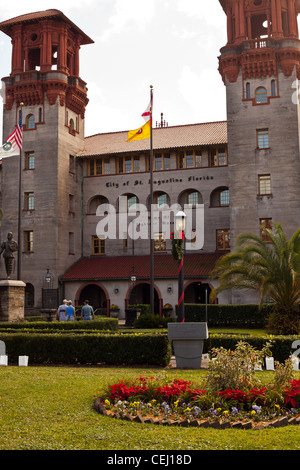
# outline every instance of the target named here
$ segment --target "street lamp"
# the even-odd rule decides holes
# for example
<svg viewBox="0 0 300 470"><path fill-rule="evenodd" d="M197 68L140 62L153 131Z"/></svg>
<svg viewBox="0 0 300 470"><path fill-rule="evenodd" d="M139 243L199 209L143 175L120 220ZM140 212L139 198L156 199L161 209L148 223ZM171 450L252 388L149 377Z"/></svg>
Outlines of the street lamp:
<svg viewBox="0 0 300 470"><path fill-rule="evenodd" d="M179 211L175 217L175 232L174 236L178 239L178 243L182 244L181 245L181 256L178 257L178 322L184 322L184 281L183 260L184 257L183 254L184 234L186 214L182 211Z"/></svg>

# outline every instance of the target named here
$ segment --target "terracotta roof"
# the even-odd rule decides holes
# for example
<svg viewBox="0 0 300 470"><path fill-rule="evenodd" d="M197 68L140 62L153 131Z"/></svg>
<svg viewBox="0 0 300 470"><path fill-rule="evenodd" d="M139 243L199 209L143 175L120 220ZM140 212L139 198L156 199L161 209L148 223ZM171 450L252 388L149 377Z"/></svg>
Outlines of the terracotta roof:
<svg viewBox="0 0 300 470"><path fill-rule="evenodd" d="M76 281L125 279L128 280L132 274L134 266L134 275L139 279L150 279L150 256L120 256L118 257L99 257L83 258L76 263L61 277L62 281ZM199 254L187 254L184 258L184 278L196 278L209 276L217 261L224 254L218 253L203 253ZM171 255L163 254L158 254L154 256L154 276L156 279L161 278L178 278L178 262L173 259Z"/></svg>
<svg viewBox="0 0 300 470"><path fill-rule="evenodd" d="M221 121L215 122L195 124L158 128L153 128L153 149L158 149L181 148L195 146L206 146L227 143L227 121ZM131 152L145 151L149 150L149 139L130 142L126 142L128 134L128 130L121 132L117 132L93 135L85 138L85 149L77 155L83 157L89 156L104 155Z"/></svg>
<svg viewBox="0 0 300 470"><path fill-rule="evenodd" d="M51 18L58 18L63 20L69 24L74 30L82 36L82 40L81 44L91 44L95 42L90 38L83 32L71 21L60 11L55 9L50 9L48 10L38 11L18 16L11 19L6 20L0 23L0 30L10 36L10 32L12 25L23 23L37 23L39 20Z"/></svg>

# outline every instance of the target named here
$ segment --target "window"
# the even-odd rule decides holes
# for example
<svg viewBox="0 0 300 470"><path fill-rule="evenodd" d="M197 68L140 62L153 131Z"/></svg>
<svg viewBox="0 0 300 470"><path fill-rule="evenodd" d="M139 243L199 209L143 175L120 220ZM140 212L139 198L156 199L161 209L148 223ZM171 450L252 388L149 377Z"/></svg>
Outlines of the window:
<svg viewBox="0 0 300 470"><path fill-rule="evenodd" d="M119 157L118 159L117 172L120 173L125 173L138 172L139 170L139 156L125 156L123 157Z"/></svg>
<svg viewBox="0 0 300 470"><path fill-rule="evenodd" d="M188 204L194 207L198 204L199 197L199 193L197 191L193 191L188 193Z"/></svg>
<svg viewBox="0 0 300 470"><path fill-rule="evenodd" d="M38 111L39 121L37 122L41 123L43 119L43 111L41 107L40 107Z"/></svg>
<svg viewBox="0 0 300 470"><path fill-rule="evenodd" d="M28 116L27 114L26 121L26 128L29 129L35 129L35 116L33 114L29 114Z"/></svg>
<svg viewBox="0 0 300 470"><path fill-rule="evenodd" d="M74 232L69 232L69 254L75 254L75 241Z"/></svg>
<svg viewBox="0 0 300 470"><path fill-rule="evenodd" d="M260 87L256 89L255 94L255 99L257 104L263 104L268 102L267 93L266 89L264 87Z"/></svg>
<svg viewBox="0 0 300 470"><path fill-rule="evenodd" d="M258 176L259 190L259 195L264 195L271 194L271 179L270 175L260 175Z"/></svg>
<svg viewBox="0 0 300 470"><path fill-rule="evenodd" d="M98 176L110 174L110 158L106 157L104 158L98 158L92 159L89 161L88 168L88 176Z"/></svg>
<svg viewBox="0 0 300 470"><path fill-rule="evenodd" d="M251 91L250 84L248 81L246 84L246 99L250 99L251 95Z"/></svg>
<svg viewBox="0 0 300 470"><path fill-rule="evenodd" d="M96 236L93 236L92 239L92 251L93 255L97 255L96 256L105 254L105 239L101 239Z"/></svg>
<svg viewBox="0 0 300 470"><path fill-rule="evenodd" d="M229 191L227 188L226 190L222 190L220 193L220 206L230 205L229 204Z"/></svg>
<svg viewBox="0 0 300 470"><path fill-rule="evenodd" d="M209 167L226 166L227 164L227 151L225 147L219 147L221 148L216 148L210 149L209 156Z"/></svg>
<svg viewBox="0 0 300 470"><path fill-rule="evenodd" d="M213 207L217 207L228 206L229 204L229 189L225 187L221 188L223 187L215 189L211 194L210 201L210 206Z"/></svg>
<svg viewBox="0 0 300 470"><path fill-rule="evenodd" d="M196 149L187 149L189 150L184 150L179 152L177 158L177 168L186 168L201 167L201 163L202 153L200 150Z"/></svg>
<svg viewBox="0 0 300 470"><path fill-rule="evenodd" d="M74 213L75 211L75 200L74 195L69 194L69 213Z"/></svg>
<svg viewBox="0 0 300 470"><path fill-rule="evenodd" d="M69 155L69 172L71 173L75 173L75 157L73 155Z"/></svg>
<svg viewBox="0 0 300 470"><path fill-rule="evenodd" d="M228 229L218 229L216 235L217 246L216 247L218 251L226 251L230 250L230 230Z"/></svg>
<svg viewBox="0 0 300 470"><path fill-rule="evenodd" d="M88 214L96 214L96 212L99 206L106 204L108 204L108 199L103 196L99 195L94 197L90 200L90 201L88 209Z"/></svg>
<svg viewBox="0 0 300 470"><path fill-rule="evenodd" d="M26 283L25 292L25 308L30 308L34 307L34 286L30 283Z"/></svg>
<svg viewBox="0 0 300 470"><path fill-rule="evenodd" d="M32 192L27 192L29 193L25 193L25 201L24 199L25 210L28 211L34 210L35 206L34 201L34 193Z"/></svg>
<svg viewBox="0 0 300 470"><path fill-rule="evenodd" d="M27 253L33 252L33 231L25 231L24 234L24 251Z"/></svg>
<svg viewBox="0 0 300 470"><path fill-rule="evenodd" d="M270 243L271 242L269 237L267 233L266 233L264 229L272 230L272 218L263 218L265 219L260 219L260 235L263 241Z"/></svg>
<svg viewBox="0 0 300 470"><path fill-rule="evenodd" d="M155 192L153 196L153 204L156 204L158 208L159 208L163 207L167 205L169 201L169 198L167 194L165 193L159 192Z"/></svg>
<svg viewBox="0 0 300 470"><path fill-rule="evenodd" d="M276 81L273 79L271 82L271 95L272 97L276 96Z"/></svg>
<svg viewBox="0 0 300 470"><path fill-rule="evenodd" d="M166 244L165 235L162 233L155 233L154 236L154 252L159 252L166 251Z"/></svg>
<svg viewBox="0 0 300 470"><path fill-rule="evenodd" d="M261 130L257 130L257 148L260 149L265 149L269 148L269 130L267 129L259 129Z"/></svg>
<svg viewBox="0 0 300 470"><path fill-rule="evenodd" d="M30 170L35 169L35 156L34 152L26 152L25 155L25 168L26 170Z"/></svg>
<svg viewBox="0 0 300 470"><path fill-rule="evenodd" d="M137 197L133 195L127 197L127 210L128 212L137 210L136 209L137 201Z"/></svg>

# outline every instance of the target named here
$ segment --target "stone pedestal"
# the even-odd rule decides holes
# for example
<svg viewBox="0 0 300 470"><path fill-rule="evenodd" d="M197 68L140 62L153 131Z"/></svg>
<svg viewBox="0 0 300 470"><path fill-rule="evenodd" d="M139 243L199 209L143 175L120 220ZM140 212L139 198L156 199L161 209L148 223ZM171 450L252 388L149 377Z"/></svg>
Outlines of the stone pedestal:
<svg viewBox="0 0 300 470"><path fill-rule="evenodd" d="M208 338L208 332L207 323L203 322L192 322L188 323L168 323L168 338L172 340L176 362L176 367L181 368L200 369L204 342L204 340Z"/></svg>
<svg viewBox="0 0 300 470"><path fill-rule="evenodd" d="M0 322L7 321L15 322L24 320L24 310L25 292L25 288L26 284L22 281L10 280L0 280Z"/></svg>

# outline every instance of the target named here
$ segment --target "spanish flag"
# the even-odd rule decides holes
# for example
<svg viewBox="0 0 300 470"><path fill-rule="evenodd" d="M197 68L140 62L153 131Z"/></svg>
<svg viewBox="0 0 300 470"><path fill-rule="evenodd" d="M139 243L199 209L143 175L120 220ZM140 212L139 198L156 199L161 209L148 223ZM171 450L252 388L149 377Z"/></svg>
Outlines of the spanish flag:
<svg viewBox="0 0 300 470"><path fill-rule="evenodd" d="M128 132L128 138L127 142L146 139L150 138L151 134L151 120L149 120L143 126L138 129L134 130Z"/></svg>

